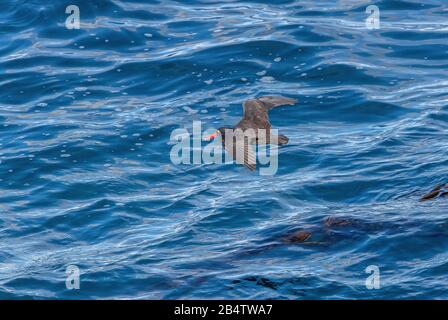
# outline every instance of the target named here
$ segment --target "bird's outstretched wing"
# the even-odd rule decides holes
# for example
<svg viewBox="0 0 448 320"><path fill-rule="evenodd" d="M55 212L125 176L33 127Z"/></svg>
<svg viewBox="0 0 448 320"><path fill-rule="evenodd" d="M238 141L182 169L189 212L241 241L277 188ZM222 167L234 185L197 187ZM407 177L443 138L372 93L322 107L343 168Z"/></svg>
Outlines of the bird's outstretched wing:
<svg viewBox="0 0 448 320"><path fill-rule="evenodd" d="M442 184L437 186L427 194L423 196L420 200L421 201L426 201L440 196L444 196L448 195L448 184L446 185Z"/></svg>
<svg viewBox="0 0 448 320"><path fill-rule="evenodd" d="M276 107L284 105L293 105L297 103L297 100L280 96L265 96L255 99L261 102L265 107L268 111L269 110Z"/></svg>
<svg viewBox="0 0 448 320"><path fill-rule="evenodd" d="M244 113L243 120L251 121L261 123L269 123L268 111L273 108L284 105L294 105L297 101L297 100L280 96L265 96L255 99L251 99L244 102L243 105Z"/></svg>
<svg viewBox="0 0 448 320"><path fill-rule="evenodd" d="M237 164L243 164L247 168L252 171L256 171L256 155L249 138L247 136L243 136L235 135L233 139L226 139L224 146L226 150L233 158Z"/></svg>

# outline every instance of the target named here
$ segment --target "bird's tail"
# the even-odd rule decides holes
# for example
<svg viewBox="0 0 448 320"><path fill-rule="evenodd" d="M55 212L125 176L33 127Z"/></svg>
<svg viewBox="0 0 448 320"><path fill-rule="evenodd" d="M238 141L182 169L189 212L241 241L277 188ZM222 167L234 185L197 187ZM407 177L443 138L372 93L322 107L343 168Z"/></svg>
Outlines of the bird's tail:
<svg viewBox="0 0 448 320"><path fill-rule="evenodd" d="M287 144L289 142L289 138L287 136L283 135L279 135L278 137L278 141L279 145Z"/></svg>
<svg viewBox="0 0 448 320"><path fill-rule="evenodd" d="M289 138L287 136L283 135L276 136L272 135L270 141L271 144L275 144L282 145L287 144L289 142Z"/></svg>

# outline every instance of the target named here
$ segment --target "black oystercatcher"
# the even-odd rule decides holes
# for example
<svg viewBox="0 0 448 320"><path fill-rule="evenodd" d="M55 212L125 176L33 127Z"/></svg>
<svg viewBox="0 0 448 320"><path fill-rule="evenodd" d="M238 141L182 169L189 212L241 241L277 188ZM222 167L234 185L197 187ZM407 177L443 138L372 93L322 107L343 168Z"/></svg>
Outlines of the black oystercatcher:
<svg viewBox="0 0 448 320"><path fill-rule="evenodd" d="M294 99L277 96L263 96L263 97L248 100L243 103L244 114L242 120L234 127L221 127L216 132L209 136L206 140L211 140L215 138L220 134L224 148L229 152L237 163L242 164L250 170L256 170L256 161L255 152L251 145L258 145L274 143L280 145L287 144L289 140L286 136L282 135L275 136L270 134L271 126L267 112L271 109L283 105L294 105L297 101ZM232 139L226 142L226 135Z"/></svg>

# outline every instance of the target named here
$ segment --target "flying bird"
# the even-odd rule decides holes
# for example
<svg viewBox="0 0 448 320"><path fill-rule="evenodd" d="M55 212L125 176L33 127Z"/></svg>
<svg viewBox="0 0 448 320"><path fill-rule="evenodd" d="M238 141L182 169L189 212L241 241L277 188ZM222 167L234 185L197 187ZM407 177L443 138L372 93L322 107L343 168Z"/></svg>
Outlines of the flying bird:
<svg viewBox="0 0 448 320"><path fill-rule="evenodd" d="M252 171L256 170L256 161L255 152L253 145L275 144L282 145L287 144L289 140L285 135L271 135L271 125L268 114L269 110L282 105L293 105L298 102L294 99L279 96L265 96L248 100L243 103L244 116L237 125L233 127L222 127L205 139L211 141L220 135L222 140L222 144L226 150L238 164L242 164L247 168ZM226 134L231 138L226 140Z"/></svg>

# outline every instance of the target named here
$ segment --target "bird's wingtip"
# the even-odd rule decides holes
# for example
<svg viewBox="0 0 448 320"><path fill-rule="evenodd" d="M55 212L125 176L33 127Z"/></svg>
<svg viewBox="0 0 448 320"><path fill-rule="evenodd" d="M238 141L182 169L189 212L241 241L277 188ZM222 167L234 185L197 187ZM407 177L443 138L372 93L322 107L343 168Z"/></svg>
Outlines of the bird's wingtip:
<svg viewBox="0 0 448 320"><path fill-rule="evenodd" d="M283 105L295 105L298 101L297 99L280 96L263 96L256 99L261 102L269 109L277 107Z"/></svg>

